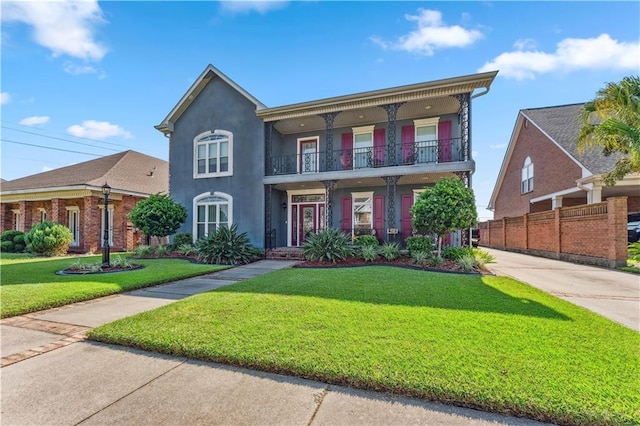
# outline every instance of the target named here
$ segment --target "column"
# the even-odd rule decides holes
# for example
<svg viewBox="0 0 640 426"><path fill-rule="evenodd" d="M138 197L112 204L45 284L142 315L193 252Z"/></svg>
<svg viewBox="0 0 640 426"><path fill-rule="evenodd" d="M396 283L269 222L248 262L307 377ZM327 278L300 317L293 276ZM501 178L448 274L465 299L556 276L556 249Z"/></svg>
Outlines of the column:
<svg viewBox="0 0 640 426"><path fill-rule="evenodd" d="M275 247L275 243L273 240L272 215L272 202L273 184L266 184L265 187L265 201L264 205L265 213L265 234L264 247L266 251Z"/></svg>
<svg viewBox="0 0 640 426"><path fill-rule="evenodd" d="M340 112L332 112L324 114L319 115L325 120L325 127L326 125L325 134L325 160L326 164L325 171L330 171L334 170L333 142L334 132L333 126L335 118Z"/></svg>
<svg viewBox="0 0 640 426"><path fill-rule="evenodd" d="M404 103L394 103L380 106L386 111L388 120L386 132L387 144L387 157L386 166L394 166L398 164L397 159L399 150L397 146L396 137L397 126L396 123L397 113L399 109Z"/></svg>
<svg viewBox="0 0 640 426"><path fill-rule="evenodd" d="M83 209L81 223L81 231L80 240L83 251L90 253L97 253L101 246L102 235L101 234L101 221L100 210L98 206L98 197L86 196L83 199Z"/></svg>
<svg viewBox="0 0 640 426"><path fill-rule="evenodd" d="M323 182L325 186L325 201L326 205L325 220L325 229L333 228L333 194L337 180L325 180Z"/></svg>
<svg viewBox="0 0 640 426"><path fill-rule="evenodd" d="M561 196L555 196L553 197L552 198L552 209L561 208L562 206L563 197Z"/></svg>
<svg viewBox="0 0 640 426"><path fill-rule="evenodd" d="M64 207L64 203L60 198L55 198L51 200L51 221L55 223L60 223L67 224L67 219L64 215L65 210Z"/></svg>
<svg viewBox="0 0 640 426"><path fill-rule="evenodd" d="M265 175L270 177L273 173L272 166L272 135L274 122L265 122L264 125L265 150Z"/></svg>
<svg viewBox="0 0 640 426"><path fill-rule="evenodd" d="M18 229L26 233L30 231L32 224L32 219L33 211L32 202L24 201L19 202L20 217L19 219L20 221Z"/></svg>
<svg viewBox="0 0 640 426"><path fill-rule="evenodd" d="M402 176L386 176L382 178L385 180L387 191L387 222L386 226L387 230L386 234L385 241L390 242L396 242L398 235L398 229L396 225L396 220L395 203L397 183Z"/></svg>
<svg viewBox="0 0 640 426"><path fill-rule="evenodd" d="M465 93L454 96L460 102L459 116L459 120L461 128L461 139L463 155L463 161L469 161L471 158L471 136L470 132L471 116L471 110L470 93Z"/></svg>

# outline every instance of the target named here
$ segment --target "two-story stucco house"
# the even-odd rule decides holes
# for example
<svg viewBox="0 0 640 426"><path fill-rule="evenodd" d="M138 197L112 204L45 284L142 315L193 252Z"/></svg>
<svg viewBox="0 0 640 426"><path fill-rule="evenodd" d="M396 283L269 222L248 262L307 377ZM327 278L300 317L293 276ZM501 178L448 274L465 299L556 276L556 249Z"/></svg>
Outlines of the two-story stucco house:
<svg viewBox="0 0 640 426"><path fill-rule="evenodd" d="M456 176L470 186L475 164L472 158L471 105L473 99L488 92L497 72L489 72L329 98L271 108L267 107L210 64L156 128L169 138L170 190L173 199L188 208L188 220L180 232L193 232L194 238L202 237L218 227L235 223L241 232L246 232L254 245L267 248L300 246L309 234L328 227L337 228L354 235L375 234L379 240L403 242L412 232L410 209L417 194L444 176Z"/></svg>

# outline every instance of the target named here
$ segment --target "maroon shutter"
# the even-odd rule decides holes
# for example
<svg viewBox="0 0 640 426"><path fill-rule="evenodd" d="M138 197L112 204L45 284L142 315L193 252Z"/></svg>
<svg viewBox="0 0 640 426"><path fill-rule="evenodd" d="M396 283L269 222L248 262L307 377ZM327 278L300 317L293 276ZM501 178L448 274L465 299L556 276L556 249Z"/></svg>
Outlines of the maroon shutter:
<svg viewBox="0 0 640 426"><path fill-rule="evenodd" d="M352 197L343 197L342 202L342 219L341 221L342 231L352 235Z"/></svg>
<svg viewBox="0 0 640 426"><path fill-rule="evenodd" d="M343 133L342 136L341 170L351 170L353 167L353 133Z"/></svg>
<svg viewBox="0 0 640 426"><path fill-rule="evenodd" d="M413 147L415 139L415 130L413 125L408 126L402 126L402 156L403 164L413 164L415 160L413 157Z"/></svg>
<svg viewBox="0 0 640 426"><path fill-rule="evenodd" d="M412 216L410 210L413 204L413 194L406 194L401 196L401 225L402 239L403 241L408 237L412 235L413 228L412 221Z"/></svg>
<svg viewBox="0 0 640 426"><path fill-rule="evenodd" d="M438 123L438 137L439 141L438 144L439 157L438 162L448 162L452 161L452 152L451 129L451 121L443 121Z"/></svg>
<svg viewBox="0 0 640 426"><path fill-rule="evenodd" d="M373 143L374 145L374 167L379 167L384 165L384 159L385 137L385 129L375 129L373 137L374 139Z"/></svg>
<svg viewBox="0 0 640 426"><path fill-rule="evenodd" d="M380 195L378 196L374 196L373 201L373 227L375 231L376 237L380 240L384 240L384 217L385 205L384 196Z"/></svg>

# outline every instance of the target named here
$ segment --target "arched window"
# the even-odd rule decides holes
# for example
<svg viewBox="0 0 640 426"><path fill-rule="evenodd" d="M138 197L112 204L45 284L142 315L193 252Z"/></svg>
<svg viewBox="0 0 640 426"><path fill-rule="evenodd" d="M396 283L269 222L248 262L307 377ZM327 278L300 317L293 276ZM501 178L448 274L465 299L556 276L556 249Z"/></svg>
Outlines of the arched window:
<svg viewBox="0 0 640 426"><path fill-rule="evenodd" d="M522 169L521 176L521 194L527 193L533 191L534 166L529 156L524 160L524 165Z"/></svg>
<svg viewBox="0 0 640 426"><path fill-rule="evenodd" d="M203 133L194 138L194 178L199 178L225 176L229 176L233 174L233 133L223 130L215 130Z"/></svg>
<svg viewBox="0 0 640 426"><path fill-rule="evenodd" d="M228 227L232 225L233 200L231 195L219 192L209 192L198 195L194 198L193 203L194 218L193 223L193 234L196 239L203 238L220 227Z"/></svg>

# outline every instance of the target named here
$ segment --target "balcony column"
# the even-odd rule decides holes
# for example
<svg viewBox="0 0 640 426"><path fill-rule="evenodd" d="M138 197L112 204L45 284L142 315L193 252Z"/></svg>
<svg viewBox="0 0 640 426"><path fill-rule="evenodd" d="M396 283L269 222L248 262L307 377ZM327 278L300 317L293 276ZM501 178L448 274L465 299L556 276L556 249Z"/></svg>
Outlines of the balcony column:
<svg viewBox="0 0 640 426"><path fill-rule="evenodd" d="M397 242L398 233L398 229L396 226L396 218L395 203L397 183L402 176L399 175L395 176L387 176L383 177L386 183L387 195L386 199L387 201L387 231L385 237L385 242Z"/></svg>
<svg viewBox="0 0 640 426"><path fill-rule="evenodd" d="M463 161L469 161L471 158L471 136L470 132L471 118L471 99L469 93L465 93L454 96L460 102L459 117L459 121L461 128L461 139L463 155Z"/></svg>
<svg viewBox="0 0 640 426"><path fill-rule="evenodd" d="M274 244L272 232L273 229L272 224L272 202L273 184L266 184L265 187L265 201L264 205L265 219L265 232L264 247L265 251L273 248Z"/></svg>
<svg viewBox="0 0 640 426"><path fill-rule="evenodd" d="M273 127L276 122L265 122L264 125L265 152L265 175L270 177L273 173L272 166L272 137Z"/></svg>
<svg viewBox="0 0 640 426"><path fill-rule="evenodd" d="M334 171L333 145L334 128L333 126L335 117L341 112L330 112L332 113L321 114L320 116L324 119L326 128L325 135L325 145L326 155L325 159L326 163L326 171Z"/></svg>
<svg viewBox="0 0 640 426"><path fill-rule="evenodd" d="M393 103L379 106L386 111L388 120L386 132L387 142L387 157L386 166L394 166L398 164L397 162L398 152L396 140L396 135L397 129L396 120L398 109L405 103Z"/></svg>
<svg viewBox="0 0 640 426"><path fill-rule="evenodd" d="M323 181L325 188L325 201L326 205L325 218L325 229L333 228L333 194L337 180L327 180Z"/></svg>
<svg viewBox="0 0 640 426"><path fill-rule="evenodd" d="M467 171L459 171L453 173L463 182L466 187L471 188L471 172Z"/></svg>

